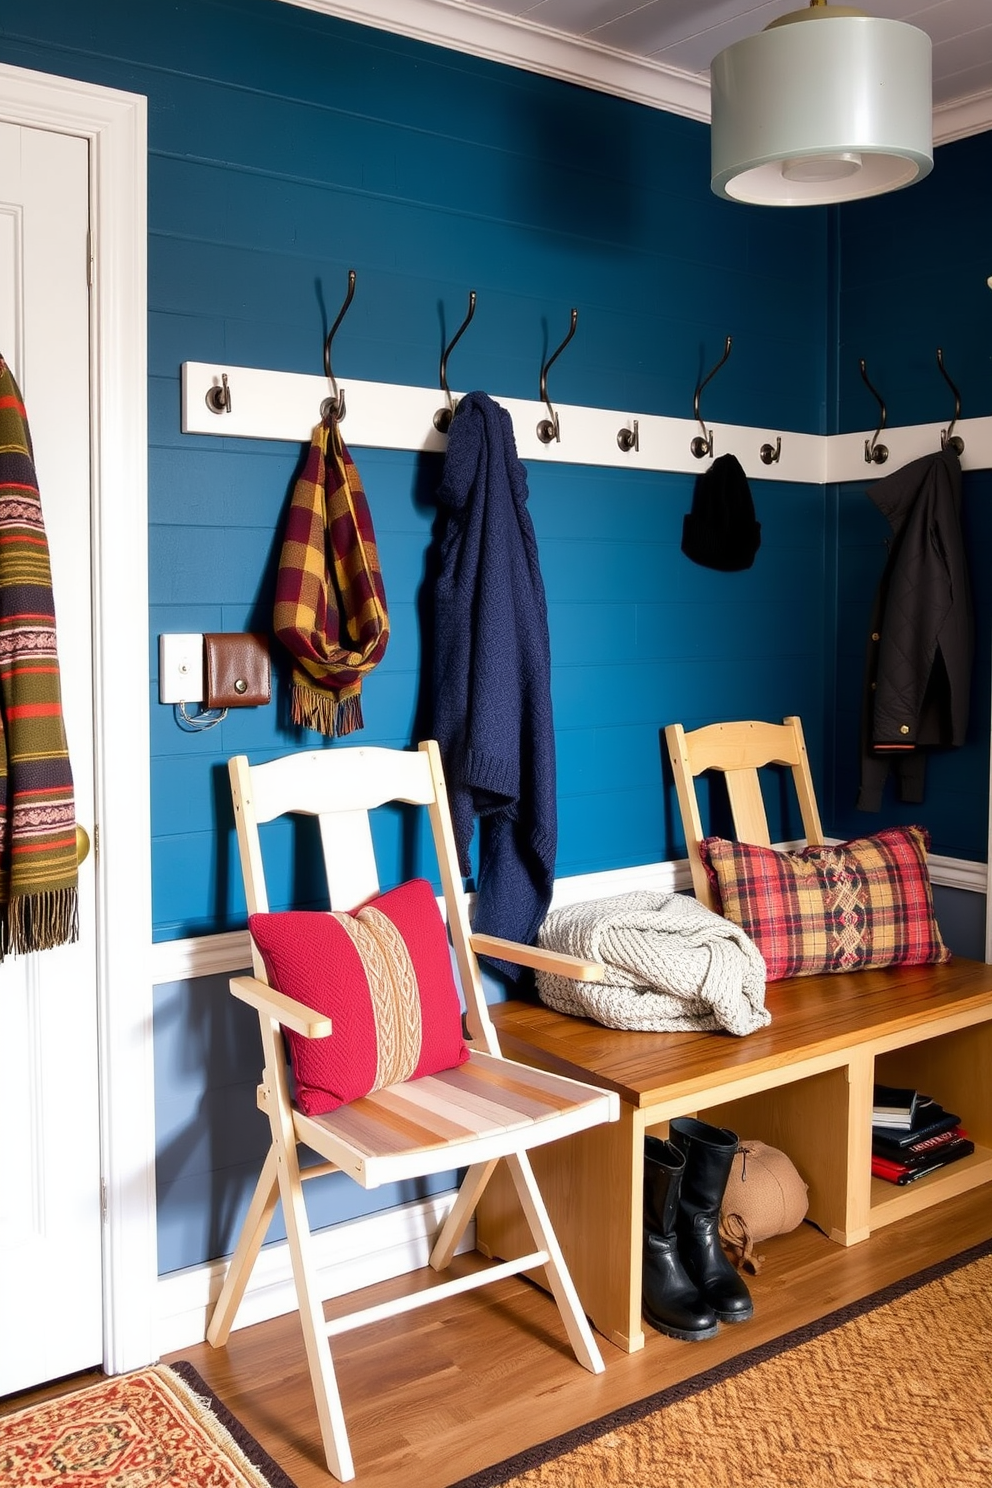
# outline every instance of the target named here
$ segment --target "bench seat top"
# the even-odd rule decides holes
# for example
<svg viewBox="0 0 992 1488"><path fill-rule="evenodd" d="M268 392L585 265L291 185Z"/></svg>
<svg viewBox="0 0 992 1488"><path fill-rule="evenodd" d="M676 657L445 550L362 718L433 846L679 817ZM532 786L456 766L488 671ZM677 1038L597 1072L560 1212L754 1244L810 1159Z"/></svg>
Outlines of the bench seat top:
<svg viewBox="0 0 992 1488"><path fill-rule="evenodd" d="M616 1091L624 1102L641 1109L699 1092L712 1094L745 1078L769 1074L768 1084L776 1083L774 1073L810 1061L841 1064L847 1055L867 1045L891 1040L889 1048L916 1041L925 1026L960 1019L962 1024L992 1018L992 965L957 957L947 964L900 967L787 979L767 984L766 1005L772 1016L770 1025L742 1037L723 1032L652 1033L609 1029L591 1020L558 1013L536 1001L511 1000L491 1007L503 1054Z"/></svg>

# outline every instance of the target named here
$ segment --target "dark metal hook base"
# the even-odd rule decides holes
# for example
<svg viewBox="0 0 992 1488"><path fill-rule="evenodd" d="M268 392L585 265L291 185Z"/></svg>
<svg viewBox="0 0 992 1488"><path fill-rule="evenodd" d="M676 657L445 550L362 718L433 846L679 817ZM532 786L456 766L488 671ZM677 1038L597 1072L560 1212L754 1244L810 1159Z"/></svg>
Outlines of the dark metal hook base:
<svg viewBox="0 0 992 1488"><path fill-rule="evenodd" d="M208 409L217 414L230 413L232 409L231 393L227 374L223 372L221 385L214 385L206 392L205 399Z"/></svg>
<svg viewBox="0 0 992 1488"><path fill-rule="evenodd" d="M632 428L621 428L616 435L618 446L622 452L627 453L634 451L639 451L639 421L635 418L632 422Z"/></svg>

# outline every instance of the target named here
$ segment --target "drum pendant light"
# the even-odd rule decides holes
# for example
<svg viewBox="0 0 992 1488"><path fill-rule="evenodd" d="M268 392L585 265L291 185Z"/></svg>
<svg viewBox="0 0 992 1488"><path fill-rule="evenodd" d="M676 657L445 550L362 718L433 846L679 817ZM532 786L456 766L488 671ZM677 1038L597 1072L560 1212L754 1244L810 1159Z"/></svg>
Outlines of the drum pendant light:
<svg viewBox="0 0 992 1488"><path fill-rule="evenodd" d="M733 200L776 206L819 205L867 197L910 185L930 173L933 163L932 128L931 43L926 32L902 22L875 18L849 7L812 0L809 8L783 15L758 34L731 45L716 56L711 65L711 187L716 194Z"/></svg>

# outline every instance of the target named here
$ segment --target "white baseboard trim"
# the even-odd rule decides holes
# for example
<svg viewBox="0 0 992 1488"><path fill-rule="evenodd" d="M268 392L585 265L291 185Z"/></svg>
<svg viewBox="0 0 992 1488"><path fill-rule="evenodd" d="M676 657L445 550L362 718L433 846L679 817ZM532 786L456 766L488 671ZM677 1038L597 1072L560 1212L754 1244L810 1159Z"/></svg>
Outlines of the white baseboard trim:
<svg viewBox="0 0 992 1488"><path fill-rule="evenodd" d="M322 1300L336 1297L427 1266L432 1240L454 1202L455 1192L447 1192L316 1231L313 1237ZM221 1289L227 1263L225 1258L167 1274L158 1279L156 1333L158 1357L203 1341L211 1309ZM283 1241L262 1248L235 1322L238 1329L297 1310L288 1244ZM459 1251L475 1248L474 1224L471 1224Z"/></svg>

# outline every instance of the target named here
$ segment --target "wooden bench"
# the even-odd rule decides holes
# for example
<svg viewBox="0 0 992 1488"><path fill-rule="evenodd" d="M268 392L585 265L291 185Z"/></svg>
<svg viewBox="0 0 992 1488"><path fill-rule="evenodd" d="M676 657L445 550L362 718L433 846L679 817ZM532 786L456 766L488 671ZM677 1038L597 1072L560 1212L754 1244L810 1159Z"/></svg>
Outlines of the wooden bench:
<svg viewBox="0 0 992 1488"><path fill-rule="evenodd" d="M720 1033L655 1034L613 1031L589 1020L559 1014L536 1002L509 1001L491 1009L504 1054L526 1064L574 1077L619 1093L621 1118L534 1153L534 1165L579 1296L598 1331L628 1352L642 1348L641 1283L643 1148L646 1131L665 1136L669 1118L691 1114L787 1151L809 1186L809 1219L834 1241L852 1246L880 1228L992 1179L992 966L957 958L946 965L886 969L792 979L767 986L771 1025L742 1038ZM901 1188L871 1177L870 1164L871 1089L875 1081L923 1090L960 1115L976 1149L973 1155ZM511 1183L497 1170L478 1211L477 1244L488 1256L516 1256L524 1231Z"/></svg>

